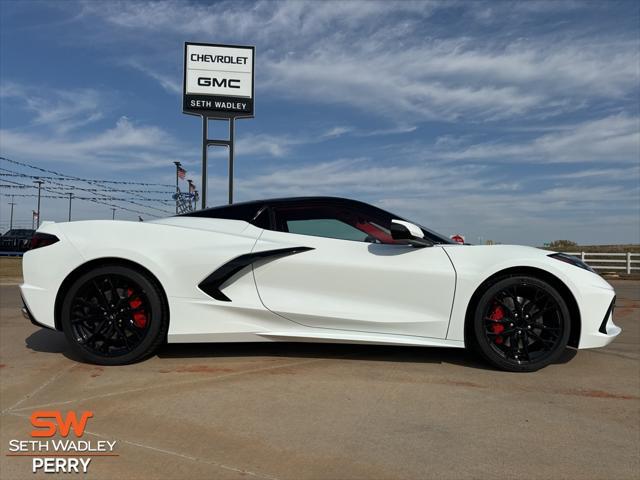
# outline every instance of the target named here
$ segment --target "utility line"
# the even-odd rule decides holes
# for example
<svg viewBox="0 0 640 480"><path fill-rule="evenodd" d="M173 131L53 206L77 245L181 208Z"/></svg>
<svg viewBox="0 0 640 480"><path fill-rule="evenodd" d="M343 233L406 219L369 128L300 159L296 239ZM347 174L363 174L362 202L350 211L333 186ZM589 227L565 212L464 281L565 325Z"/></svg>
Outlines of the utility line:
<svg viewBox="0 0 640 480"><path fill-rule="evenodd" d="M150 216L160 218L160 216L152 213L133 209L119 205L107 202L102 199L97 199L94 197L74 197L79 199L109 206L141 215ZM67 199L66 195L61 194L57 192L49 190L48 187L42 187L43 190L53 194L44 196L42 194L40 198L46 198ZM154 207L136 203L126 199L126 202L133 203L144 208L153 208L169 214L172 213L165 210L161 210ZM37 197L37 194L13 194L16 196L27 196ZM6 180L3 181L20 185L24 185L17 182ZM109 197L105 200L116 201L123 201ZM12 196L7 194L1 194L4 196Z"/></svg>
<svg viewBox="0 0 640 480"><path fill-rule="evenodd" d="M72 186L52 180L49 180L49 182L63 187L67 189L67 190L72 189L76 189L89 192L91 190L77 186ZM149 200L148 198L143 196L138 193L129 191L129 193L135 196L140 199ZM167 214L172 213L155 207L149 206L145 208L150 208L161 212ZM106 187L103 191L108 192L115 191L119 191L111 187ZM96 194L108 198L112 195L107 195L99 192L95 192ZM123 200L132 204L142 206L132 200ZM2 170L9 171L11 170L3 169ZM32 168L38 168L37 166ZM35 178L40 178L39 176ZM8 179L4 181L9 181ZM11 183L16 183L15 181ZM97 184L96 182L92 184ZM1 158L5 157L0 157Z"/></svg>
<svg viewBox="0 0 640 480"><path fill-rule="evenodd" d="M30 168L57 176L48 178L65 177L65 179L80 181L91 183L100 183L123 184L154 186L160 186L174 188L174 185L169 184L151 183L139 182L121 181L94 179L87 179L68 175L58 172L31 165L26 163L17 161L0 155L0 159L17 165ZM47 178L42 176L31 176L31 178ZM3 169L1 169L7 171L9 170ZM27 176L26 174L20 174Z"/></svg>
<svg viewBox="0 0 640 480"><path fill-rule="evenodd" d="M103 187L103 192L119 192L119 190L105 185L100 185L101 181L99 180L85 179L64 174L51 170L45 169L3 157L0 156L0 160L4 160L14 164L27 167L56 175L58 177L51 177L60 180L61 178L84 182ZM68 185L55 180L50 179L49 182L59 186L67 190L75 189L88 192L103 197L101 200L107 200L114 201L113 196L100 192L73 185ZM148 205L141 204L135 201L128 199L120 199L116 200L149 209L152 209L170 215L172 212ZM163 202L160 200L147 198L136 192L126 191L143 201L150 201ZM0 167L0 170L22 176L27 174L21 174L17 172ZM18 185L25 185L5 179L3 181ZM146 212L143 214L158 217L157 215ZM91 199L96 203L105 203L95 199ZM163 185L161 184L148 184L151 185ZM130 182L133 184L142 182ZM36 176L34 178L42 178ZM125 207L118 207L123 209ZM49 191L52 193L58 193ZM126 184L126 182L121 183Z"/></svg>
<svg viewBox="0 0 640 480"><path fill-rule="evenodd" d="M120 210L131 212L139 215L152 216L159 218L159 216L146 212L106 202L96 199L92 197L75 197L74 195L74 199L83 200L116 208ZM41 195L41 198L68 199L66 196L58 195ZM14 196L37 197L37 194L22 194L20 195L16 195ZM5 197L9 197L12 195L4 194L0 194Z"/></svg>
<svg viewBox="0 0 640 480"><path fill-rule="evenodd" d="M0 182L9 182L13 184L7 185L0 183L0 188L17 189L29 189L38 188L33 185L19 183L4 179L0 179ZM81 188L74 186L68 186L50 186L46 188L49 190L60 190L64 191L68 194L69 190L75 190ZM165 200L158 198L149 198L143 197L140 201L156 202L169 205L173 205L173 202L169 200ZM80 189L84 191L95 193L101 193L103 190L93 189ZM120 193L133 193L129 190L114 189L113 191ZM121 201L130 201L127 199L121 199ZM112 195L107 195L108 198L112 198ZM160 192L165 194L168 192Z"/></svg>
<svg viewBox="0 0 640 480"><path fill-rule="evenodd" d="M136 193L173 195L176 192L172 191L152 190L145 190ZM122 189L107 190L103 189L97 189L89 188L91 189L86 189L87 191L96 192L112 191L116 192L125 193L132 193L132 190ZM6 188L22 188L22 186L14 185L0 185ZM49 188L56 189L65 189L65 187L54 186ZM25 184L23 188L33 188L32 185ZM0 178L0 182L7 181L4 179ZM74 189L77 187L72 186L68 188Z"/></svg>
<svg viewBox="0 0 640 480"><path fill-rule="evenodd" d="M63 199L68 200L68 195L64 195L57 192L51 192L48 188L42 187L43 190L49 191L53 195L41 195L41 198L50 198ZM37 194L9 194L3 193L2 196L7 197L11 197L13 196L18 197L37 197ZM72 199L85 200L92 200L96 197L90 197L78 196L74 195ZM126 199L114 197L111 197L110 200L115 201L126 201ZM157 200L149 199L148 201L152 202ZM166 202L172 205L173 203Z"/></svg>

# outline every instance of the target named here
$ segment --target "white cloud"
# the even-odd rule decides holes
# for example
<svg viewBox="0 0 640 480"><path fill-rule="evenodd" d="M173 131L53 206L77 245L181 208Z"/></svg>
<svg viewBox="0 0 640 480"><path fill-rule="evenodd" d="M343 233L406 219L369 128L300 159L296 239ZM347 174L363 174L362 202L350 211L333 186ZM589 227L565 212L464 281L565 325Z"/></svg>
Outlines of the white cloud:
<svg viewBox="0 0 640 480"><path fill-rule="evenodd" d="M347 133L349 133L353 131L352 127L341 126L337 126L330 129L324 133L323 132L322 137L327 138L336 138L342 136Z"/></svg>
<svg viewBox="0 0 640 480"><path fill-rule="evenodd" d="M237 150L239 155L244 155L257 157L264 156L281 157L287 154L292 146L298 145L306 142L302 139L284 135L257 134L245 134L237 140Z"/></svg>
<svg viewBox="0 0 640 480"><path fill-rule="evenodd" d="M326 139L332 139L349 135L355 137L371 137L375 136L380 137L388 135L404 134L414 132L419 127L413 126L399 124L399 125L393 127L367 130L357 128L353 126L336 126L329 129L324 133L320 135L321 138Z"/></svg>
<svg viewBox="0 0 640 480"><path fill-rule="evenodd" d="M554 180L565 179L593 179L603 181L611 181L637 179L640 181L640 162L638 165L628 168L599 168L579 170L568 173L558 173L541 175L541 177Z"/></svg>
<svg viewBox="0 0 640 480"><path fill-rule="evenodd" d="M52 129L59 133L64 133L97 121L103 118L103 112L105 108L104 95L93 89L73 89L69 90L45 89L32 86L28 87L22 86L9 82L3 82L0 92L0 98L18 101L33 114L32 124L37 125L43 125Z"/></svg>
<svg viewBox="0 0 640 480"><path fill-rule="evenodd" d="M102 95L92 90L72 90L64 91L23 86L5 81L0 89L0 98L18 101L21 108L35 115L30 124L52 130L46 131L30 127L22 128L0 129L0 151L9 156L43 158L69 163L81 163L90 158L103 157L117 159L112 163L104 163L111 169L130 169L161 164L177 160L189 163L189 158L199 158L198 149L195 145L189 149L168 132L156 126L139 124L124 116L120 117L113 126L101 129L78 129L103 117L100 108L108 102L109 94ZM266 157L280 158L288 155L295 146L324 142L354 132L354 127L336 126L322 133L274 134L261 133L241 135L236 141L236 154L255 158ZM228 155L223 149L210 149L209 157L222 157ZM133 63L127 64L146 72L145 68ZM170 91L175 87L167 86ZM358 132L362 135L369 132Z"/></svg>
<svg viewBox="0 0 640 480"><path fill-rule="evenodd" d="M577 125L573 129L544 134L531 141L504 143L496 142L471 145L465 148L438 152L442 158L454 160L489 160L506 161L516 163L541 161L546 162L592 162L599 161L607 163L620 162L637 164L640 158L640 118L622 114L618 114L595 120L587 121Z"/></svg>
<svg viewBox="0 0 640 480"><path fill-rule="evenodd" d="M38 133L22 132L6 129L0 130L0 151L8 157L44 159L64 163L85 163L93 161L100 161L102 167L113 169L128 169L163 165L181 157L183 152L179 143L166 132L156 126L138 126L125 117L121 117L113 127L96 133L85 133L73 136L63 135L44 136ZM99 159L108 159L111 161L103 161Z"/></svg>
<svg viewBox="0 0 640 480"><path fill-rule="evenodd" d="M143 73L158 82L163 89L169 93L174 94L182 94L182 86L180 81L174 76L162 74L134 59L131 59L125 62L125 65L129 66Z"/></svg>
<svg viewBox="0 0 640 480"><path fill-rule="evenodd" d="M241 199L271 196L318 194L353 196L373 202L447 232L461 231L470 235L500 232L496 240L538 243L558 237L595 240L613 233L622 241L638 240L640 126L636 111L639 53L637 36L601 25L568 24L533 22L531 15L553 15L554 11L604 8L573 2L514 2L499 6L485 2L231 2L86 2L83 21L91 23L93 35L107 37L106 62L117 38L140 47L125 64L150 77L172 96L180 92L180 43L186 39L257 45L257 95L274 101L290 97L310 112L315 104L328 104L348 114L329 124L326 116L290 130L237 135L237 188ZM148 169L181 160L197 175L198 144L189 146L172 136L172 130L123 118L106 126L96 123L110 103L90 89L50 94L2 82L0 91L3 101L21 101L33 114L40 131L13 128L0 131L3 154L79 164L95 158L104 169ZM346 148L359 148L356 159L329 151L325 160L309 166L309 158L293 163L294 153L322 155L313 145L346 137L375 137ZM212 177L209 197L226 192L226 178ZM409 134L395 145L383 144L385 135ZM224 149L211 149L211 157L225 156ZM36 108L41 99L48 101L42 113ZM559 127L548 124L554 115Z"/></svg>
<svg viewBox="0 0 640 480"><path fill-rule="evenodd" d="M379 136L401 134L409 133L413 132L419 128L413 124L412 126L399 124L398 126L390 128L370 130L371 131L363 131L355 132L354 135L367 137L368 136Z"/></svg>
<svg viewBox="0 0 640 480"><path fill-rule="evenodd" d="M361 137L372 136L380 136L412 132L418 127L403 127L375 130L358 130L354 127L348 126L335 126L321 133L274 134L244 134L236 140L236 149L239 155L255 157L285 157L290 155L296 146L310 145L332 140L349 135ZM227 155L218 149L209 155L222 156Z"/></svg>
<svg viewBox="0 0 640 480"><path fill-rule="evenodd" d="M498 165L465 165L455 166L433 162L403 164L393 161L394 166L381 166L367 158L344 158L308 165L284 164L273 166L265 172L241 175L235 180L238 200L288 196L323 195L344 196L368 201L446 234L462 232L473 242L480 236L500 241L539 245L546 241L565 237L584 242L611 241L612 235L625 242L640 241L637 225L640 201L640 187L615 184L619 174L632 173L627 169L596 173L557 175L551 184L543 183L537 177L514 179ZM223 202L222 193L226 191L226 177L210 177L211 203ZM615 230L593 232L585 218L594 219Z"/></svg>
<svg viewBox="0 0 640 480"><path fill-rule="evenodd" d="M174 2L86 4L86 11L127 32L143 31L147 35L172 35L180 39L215 34L220 41L249 39L258 46L257 92L352 107L400 122L411 116L417 120L480 121L516 118L523 115L533 118L542 118L584 108L598 99L632 99L640 80L638 41L602 32L586 41L579 31L561 38L552 32L532 37L504 27L479 38L473 32L474 18L482 18L481 25L524 21L532 15L581 8L581 4L561 5L556 2L530 2L501 5L502 20L490 4L461 2L276 2L260 1L255 3L223 2L214 5ZM451 32L432 19L434 13L454 8L470 12L468 31ZM175 83L167 83L169 76L147 71L169 91L175 91Z"/></svg>
<svg viewBox="0 0 640 480"><path fill-rule="evenodd" d="M424 163L387 166L381 166L366 158L345 158L309 165L298 166L287 164L272 172L254 175L241 181L242 187L252 192L260 192L263 196L312 194L319 195L339 195L354 194L368 198L394 194L399 196L425 194L425 186L430 184L429 193L434 185L437 192L451 194L456 192L481 190L490 191L512 191L518 188L517 183L504 178L483 179L481 173L487 169L482 166L469 166L453 167L449 165L431 165Z"/></svg>
<svg viewBox="0 0 640 480"><path fill-rule="evenodd" d="M3 82L0 91L0 99L16 103L17 109L26 111L32 118L26 125L0 129L0 153L11 158L38 162L57 162L70 164L89 165L93 162L108 170L127 170L168 165L175 160L183 160L185 155L197 156L197 147L189 148L165 130L153 125L144 125L122 116L105 127L103 121L98 128L95 123L104 118L104 111L110 112L110 106L116 97L115 93L88 89L74 89L62 90L29 85L20 85L10 82ZM9 111L3 104L2 112L3 118Z"/></svg>
<svg viewBox="0 0 640 480"><path fill-rule="evenodd" d="M210 35L213 31L219 36L227 36L231 34L252 35L267 39L276 38L280 39L287 38L292 28L304 37L323 36L328 28L335 24L354 27L366 20L385 17L391 13L407 12L413 15L428 15L437 2L419 1L387 2L377 1L360 2L333 0L321 2L304 2L294 1L274 2L263 0L251 4L228 1L218 2L214 5L168 1L136 2L109 2L108 4L96 5L92 2L85 2L85 11L101 16L111 23L124 27L187 34Z"/></svg>

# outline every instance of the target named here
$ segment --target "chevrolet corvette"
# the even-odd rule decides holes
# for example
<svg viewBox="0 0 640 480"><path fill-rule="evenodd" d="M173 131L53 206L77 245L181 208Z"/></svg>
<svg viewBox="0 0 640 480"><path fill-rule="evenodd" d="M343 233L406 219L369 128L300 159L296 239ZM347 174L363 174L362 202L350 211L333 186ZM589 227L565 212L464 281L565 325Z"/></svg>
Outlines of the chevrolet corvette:
<svg viewBox="0 0 640 480"><path fill-rule="evenodd" d="M534 371L557 361L567 347L580 349L606 346L622 331L613 323L614 289L579 258L529 247L502 245L459 245L430 230L384 210L359 201L329 197L304 197L254 201L212 208L147 222L103 220L61 223L45 222L37 231L23 260L24 283L20 286L24 304L23 314L36 325L64 332L73 352L86 361L104 365L127 364L147 358L163 343L297 341L470 348L495 367L509 371Z"/></svg>

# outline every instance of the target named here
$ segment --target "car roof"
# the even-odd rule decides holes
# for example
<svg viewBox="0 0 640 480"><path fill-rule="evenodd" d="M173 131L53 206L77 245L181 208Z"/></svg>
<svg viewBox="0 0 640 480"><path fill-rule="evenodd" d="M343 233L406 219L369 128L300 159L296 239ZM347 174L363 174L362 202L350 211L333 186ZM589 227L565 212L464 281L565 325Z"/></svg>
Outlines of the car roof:
<svg viewBox="0 0 640 480"><path fill-rule="evenodd" d="M295 203L295 204L324 202L337 203L343 202L350 203L364 203L359 201L342 197L326 196L299 196L297 197L280 197L254 200L234 203L231 205L225 205L210 207L204 210L210 210L222 208L227 208L235 206L257 206Z"/></svg>
<svg viewBox="0 0 640 480"><path fill-rule="evenodd" d="M264 206L281 206L289 204L303 205L306 204L311 205L321 203L360 205L377 208L365 203L355 200L340 197L324 196L300 196L298 197L287 197L273 198L240 202L228 205L224 205L212 207L183 214L180 216L214 216L219 213L224 212L234 212L240 217L246 217L241 212L246 212L247 221L254 217L258 209Z"/></svg>
<svg viewBox="0 0 640 480"><path fill-rule="evenodd" d="M288 205L303 206L315 206L319 204L342 205L346 208L355 208L364 212L376 212L393 216L400 220L404 219L373 205L360 201L341 197L325 196L300 196L298 197L284 197L249 201L214 207L194 211L180 215L192 217L207 217L211 218L241 220L251 223L262 228L270 228L263 225L260 220L269 222L262 213L265 207L279 207ZM422 227L425 232L437 239L438 243L451 243L447 238L426 228Z"/></svg>

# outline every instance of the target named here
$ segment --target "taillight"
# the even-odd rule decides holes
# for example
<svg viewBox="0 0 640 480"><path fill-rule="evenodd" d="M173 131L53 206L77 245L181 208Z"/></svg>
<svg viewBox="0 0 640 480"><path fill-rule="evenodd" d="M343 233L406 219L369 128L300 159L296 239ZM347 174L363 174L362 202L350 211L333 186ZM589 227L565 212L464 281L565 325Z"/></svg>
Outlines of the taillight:
<svg viewBox="0 0 640 480"><path fill-rule="evenodd" d="M36 232L31 239L30 246L31 250L51 245L59 241L59 239L54 235L49 234L45 233L40 233Z"/></svg>

